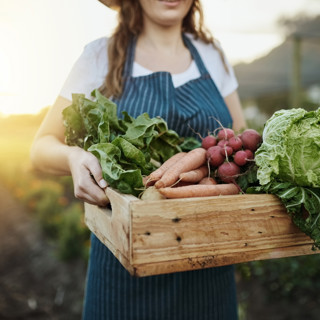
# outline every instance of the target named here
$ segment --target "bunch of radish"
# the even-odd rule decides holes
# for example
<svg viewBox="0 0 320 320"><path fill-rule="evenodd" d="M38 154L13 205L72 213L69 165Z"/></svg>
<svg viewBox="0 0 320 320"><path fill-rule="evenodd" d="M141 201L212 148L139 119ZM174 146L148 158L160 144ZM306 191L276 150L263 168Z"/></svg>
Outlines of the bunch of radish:
<svg viewBox="0 0 320 320"><path fill-rule="evenodd" d="M239 193L238 187L232 183L217 184L215 180L209 176L210 172L208 167L207 152L205 148L199 147L187 152L180 152L174 155L166 161L157 169L148 176L144 177L144 183L146 190L142 192L141 200L159 200L163 198L179 198L202 197L209 196L230 195Z"/></svg>
<svg viewBox="0 0 320 320"><path fill-rule="evenodd" d="M254 154L261 142L261 137L259 133L252 129L248 129L240 134L236 134L232 129L221 128L216 135L209 135L202 139L202 146L194 149L188 152L180 152L174 155L166 161L157 169L148 176L144 177L144 184L146 188L141 197L144 200L151 200L167 198L182 198L227 195L231 195L238 194L240 190L235 180L241 173L246 171L254 159Z"/></svg>
<svg viewBox="0 0 320 320"><path fill-rule="evenodd" d="M261 143L262 137L255 129L247 129L240 134L236 134L233 129L225 128L221 128L216 135L211 134L202 139L202 148L207 149L206 153L207 159L212 169L216 173L216 177L222 181L227 183L234 182L237 177L248 168L248 166L254 161L254 153Z"/></svg>

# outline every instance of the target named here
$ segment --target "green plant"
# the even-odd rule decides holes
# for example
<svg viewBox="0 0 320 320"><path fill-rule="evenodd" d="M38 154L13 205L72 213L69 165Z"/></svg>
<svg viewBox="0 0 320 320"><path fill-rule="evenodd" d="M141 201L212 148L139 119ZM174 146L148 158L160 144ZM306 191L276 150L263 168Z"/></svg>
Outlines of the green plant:
<svg viewBox="0 0 320 320"><path fill-rule="evenodd" d="M72 181L71 177L64 177L60 178L44 176L40 177L34 176L28 183L28 188L25 188L26 192L20 199L39 223L43 231L49 239L57 247L57 255L62 259L66 260L76 258L80 258L87 259L88 255L89 239L90 233L83 220L84 212L83 203L74 198L73 192Z"/></svg>
<svg viewBox="0 0 320 320"><path fill-rule="evenodd" d="M65 211L62 217L58 232L58 249L59 255L63 260L67 260L75 258L79 258L88 259L89 239L90 231L85 225L83 219L83 205L80 203L72 203Z"/></svg>
<svg viewBox="0 0 320 320"><path fill-rule="evenodd" d="M259 284L259 286L264 288L267 294L266 299L270 301L275 301L279 299L291 301L289 300L293 299L299 303L305 303L305 299L311 299L319 296L320 286L319 277L320 279L320 271L319 267L320 261L320 255L311 255L287 258L257 261L237 265L237 271L244 282L252 281Z"/></svg>

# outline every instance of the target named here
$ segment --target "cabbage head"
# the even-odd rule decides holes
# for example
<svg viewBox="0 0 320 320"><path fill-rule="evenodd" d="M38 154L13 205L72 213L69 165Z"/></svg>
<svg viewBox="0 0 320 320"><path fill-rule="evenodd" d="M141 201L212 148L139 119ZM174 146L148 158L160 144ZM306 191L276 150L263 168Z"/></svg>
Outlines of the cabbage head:
<svg viewBox="0 0 320 320"><path fill-rule="evenodd" d="M260 184L264 185L275 180L277 181L290 182L296 186L320 188L320 108L315 111L307 111L301 108L295 108L287 110L280 110L274 113L271 118L267 120L262 134L263 142L255 154L255 161L258 168L257 175Z"/></svg>

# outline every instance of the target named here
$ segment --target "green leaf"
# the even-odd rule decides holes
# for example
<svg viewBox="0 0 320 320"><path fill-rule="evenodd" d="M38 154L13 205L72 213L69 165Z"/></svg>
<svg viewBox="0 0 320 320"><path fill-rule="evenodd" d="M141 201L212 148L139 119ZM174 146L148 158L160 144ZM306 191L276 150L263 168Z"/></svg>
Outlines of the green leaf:
<svg viewBox="0 0 320 320"><path fill-rule="evenodd" d="M144 145L148 145L153 138L159 135L159 131L157 131L155 127L160 120L156 118L150 119L149 115L145 113L134 119L131 118L132 122L127 123L127 131L123 137L135 145L139 147L143 147Z"/></svg>
<svg viewBox="0 0 320 320"><path fill-rule="evenodd" d="M257 168L253 162L251 166L250 164L249 166L245 172L239 175L239 176L236 180L237 183L243 192L247 192L247 189L251 187L252 186L256 186L258 185L257 172Z"/></svg>
<svg viewBox="0 0 320 320"><path fill-rule="evenodd" d="M263 132L263 142L259 148L255 153L255 160L258 167L258 178L261 185L266 184L274 179L290 182L297 185L305 187L320 187L320 157L314 157L320 154L320 109L308 112L300 107L296 109L282 110L277 111L273 115L266 123Z"/></svg>
<svg viewBox="0 0 320 320"><path fill-rule="evenodd" d="M136 195L141 191L137 190L142 187L142 175L150 174L155 168L151 159L163 162L173 155L182 150L179 146L181 139L176 132L167 128L167 124L161 117L150 118L148 114L144 113L135 118L131 117L128 113L124 111L122 120L117 117L117 105L102 95L98 90L93 90L92 95L95 100L86 99L83 94L74 94L72 98L72 104L63 111L66 141L67 145L76 145L91 152L99 159L105 179L113 187L124 193L130 193Z"/></svg>
<svg viewBox="0 0 320 320"><path fill-rule="evenodd" d="M193 150L193 149L201 147L201 142L195 138L193 137L185 137L180 145L181 150L187 152Z"/></svg>
<svg viewBox="0 0 320 320"><path fill-rule="evenodd" d="M83 95L78 95L74 94L72 97L72 104L68 107L64 109L62 113L64 121L66 142L69 145L73 145L78 146L82 148L84 147L84 142L87 132L83 122L83 119L80 113L79 106L79 99L85 96Z"/></svg>
<svg viewBox="0 0 320 320"><path fill-rule="evenodd" d="M94 154L99 160L103 171L104 178L112 188L113 187L117 189L123 193L129 193L137 196L140 192L138 189L143 187L142 177L140 169L128 169L124 170L121 164L121 151L118 147L111 143L99 143L91 146L88 150Z"/></svg>
<svg viewBox="0 0 320 320"><path fill-rule="evenodd" d="M117 116L117 105L113 102L101 94L98 90L94 90L91 94L92 96L96 97L96 101L98 106L105 114L106 118L110 124L110 127L115 131L124 133L126 129L126 127L122 125Z"/></svg>

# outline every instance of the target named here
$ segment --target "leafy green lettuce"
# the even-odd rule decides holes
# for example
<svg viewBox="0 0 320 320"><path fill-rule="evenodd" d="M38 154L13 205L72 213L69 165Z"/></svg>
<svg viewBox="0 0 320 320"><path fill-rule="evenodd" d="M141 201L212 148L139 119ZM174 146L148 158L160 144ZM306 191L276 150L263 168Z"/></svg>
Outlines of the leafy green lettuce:
<svg viewBox="0 0 320 320"><path fill-rule="evenodd" d="M182 150L180 146L183 140L175 131L168 129L167 124L161 117L150 118L145 112L136 118L131 117L127 112L122 112L123 116L121 119L117 117L117 105L105 97L97 89L91 93L95 100L86 99L84 94L74 94L72 98L72 104L63 110L66 144L71 145L78 146L92 153L99 159L102 169L104 178L108 184L123 193L129 193L137 196L143 186L142 176L151 173L155 168L152 159L160 163L162 163L173 155Z"/></svg>
<svg viewBox="0 0 320 320"><path fill-rule="evenodd" d="M250 185L246 191L248 193L270 193L278 196L291 216L293 221L300 229L314 240L314 247L320 248L320 109L313 111L307 111L298 107L298 109L282 110L278 111L266 122L263 133L263 142L255 154L256 174L258 186Z"/></svg>
<svg viewBox="0 0 320 320"><path fill-rule="evenodd" d="M278 111L266 122L263 133L263 142L259 149L255 152L255 162L259 168L257 174L260 184L266 184L274 179L291 182L294 184L305 187L320 187L320 109L308 112L301 108L296 109L282 110Z"/></svg>

